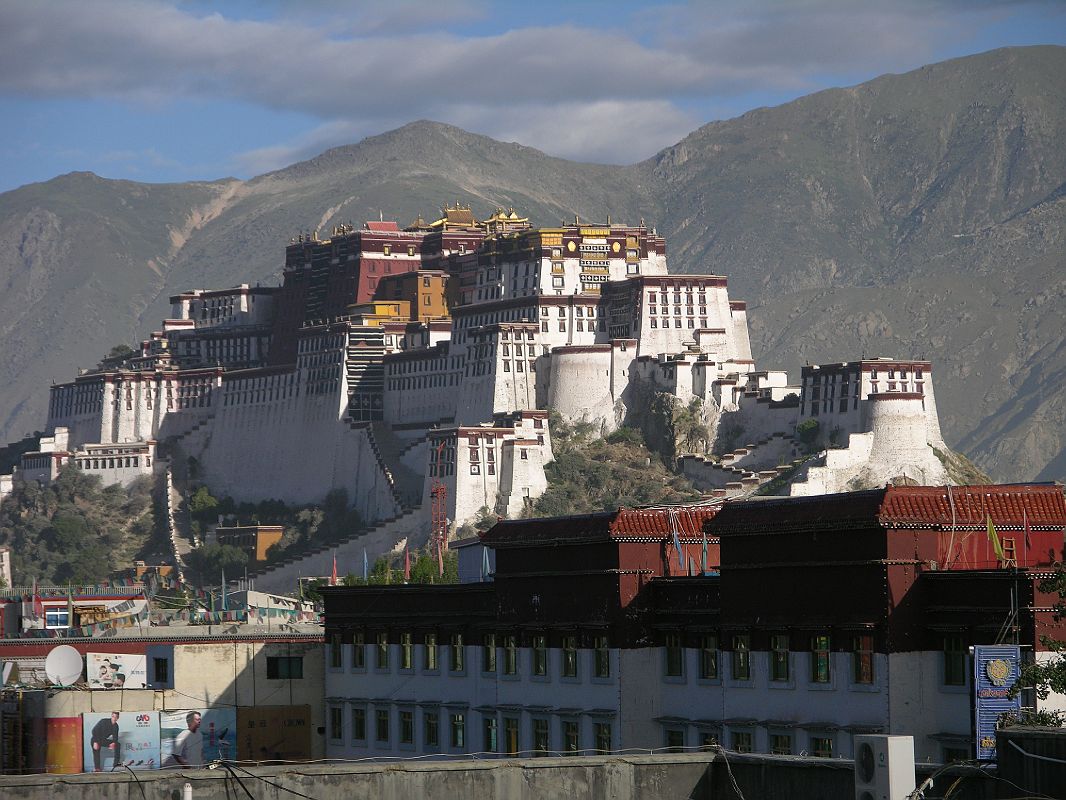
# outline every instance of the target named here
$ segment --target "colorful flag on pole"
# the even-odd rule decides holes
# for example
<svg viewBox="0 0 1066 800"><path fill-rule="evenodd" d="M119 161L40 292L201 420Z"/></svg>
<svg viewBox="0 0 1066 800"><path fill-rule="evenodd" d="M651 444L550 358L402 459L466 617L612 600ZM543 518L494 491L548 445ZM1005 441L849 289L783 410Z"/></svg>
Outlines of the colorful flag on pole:
<svg viewBox="0 0 1066 800"><path fill-rule="evenodd" d="M1025 543L1027 548L1032 546L1030 535L1030 527L1028 521L1025 507L1023 505L1023 519L1024 537Z"/></svg>
<svg viewBox="0 0 1066 800"><path fill-rule="evenodd" d="M335 552L333 558L332 570L331 575L329 582L329 586L336 586L338 582L337 567L337 562Z"/></svg>
<svg viewBox="0 0 1066 800"><path fill-rule="evenodd" d="M702 548L702 570L705 575L708 570L708 540L706 530L703 531Z"/></svg>
<svg viewBox="0 0 1066 800"><path fill-rule="evenodd" d="M437 545L437 553L439 572L439 576L443 578L444 571L443 558L442 541L438 536Z"/></svg>
<svg viewBox="0 0 1066 800"><path fill-rule="evenodd" d="M368 578L369 572L367 552L364 547L363 554L363 573L362 575L364 583L368 582Z"/></svg>
<svg viewBox="0 0 1066 800"><path fill-rule="evenodd" d="M491 568L488 550L488 547L482 546L483 555L481 569L481 581L487 581L491 573Z"/></svg>
<svg viewBox="0 0 1066 800"><path fill-rule="evenodd" d="M999 537L990 515L986 517L987 523L987 534L992 546L994 552L998 560L1004 561L1004 554Z"/></svg>
<svg viewBox="0 0 1066 800"><path fill-rule="evenodd" d="M404 578L405 582L409 582L411 577L411 568L409 547L405 546L404 574Z"/></svg>
<svg viewBox="0 0 1066 800"><path fill-rule="evenodd" d="M222 585L221 590L221 611L228 611L227 585L224 573L224 568L221 571L221 581Z"/></svg>

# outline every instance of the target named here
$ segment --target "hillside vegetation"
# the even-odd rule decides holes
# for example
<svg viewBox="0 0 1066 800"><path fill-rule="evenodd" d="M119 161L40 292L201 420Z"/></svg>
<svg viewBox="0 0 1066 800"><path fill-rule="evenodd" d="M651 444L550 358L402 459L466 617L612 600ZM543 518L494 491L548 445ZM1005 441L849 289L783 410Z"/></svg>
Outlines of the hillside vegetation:
<svg viewBox="0 0 1066 800"><path fill-rule="evenodd" d="M551 423L552 444L556 459L545 467L549 488L534 502L534 516L556 516L610 511L625 506L679 503L698 499L700 494L686 479L670 471L657 455L646 448L641 434L634 429L623 428L604 438L597 437L593 426L584 423L568 424L553 416Z"/></svg>
<svg viewBox="0 0 1066 800"><path fill-rule="evenodd" d="M68 465L51 486L41 487L35 483L19 485L0 505L0 545L11 549L14 585L27 586L35 579L44 585L91 584L107 578L112 572L129 567L136 558L159 564L157 558L165 552L165 540L154 538L153 506L150 478L140 479L127 489L117 485L103 487L98 476L90 476Z"/></svg>
<svg viewBox="0 0 1066 800"><path fill-rule="evenodd" d="M95 364L115 341L138 342L167 314L167 296L189 288L278 281L285 243L294 233L377 217L379 209L403 223L459 197L483 216L498 205L517 207L537 224L553 225L578 213L583 219L646 220L667 237L672 271L727 274L732 298L748 300L754 356L761 367L795 369L802 364L880 355L933 358L938 409L948 443L998 480L1066 478L1066 220L1066 48L1049 46L997 50L818 94L703 127L641 164L615 167L574 163L432 122L417 122L255 179L153 186L77 173L0 194L0 442L19 438L45 422L48 381L73 379L77 368Z"/></svg>

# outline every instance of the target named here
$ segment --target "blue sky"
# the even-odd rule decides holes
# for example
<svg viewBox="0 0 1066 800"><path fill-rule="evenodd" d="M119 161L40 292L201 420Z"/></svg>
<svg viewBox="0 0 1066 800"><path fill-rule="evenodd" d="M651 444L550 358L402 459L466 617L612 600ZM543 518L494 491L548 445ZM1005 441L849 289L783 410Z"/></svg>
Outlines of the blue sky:
<svg viewBox="0 0 1066 800"><path fill-rule="evenodd" d="M419 119L433 119L571 159L629 164L648 157L708 121L732 117L758 106L775 105L822 88L854 84L881 74L1008 45L1066 44L1066 3L995 0L708 0L704 2L404 0L370 3L329 0L238 2L118 0L0 0L0 192L75 170L90 170L106 177L158 182L253 176Z"/></svg>

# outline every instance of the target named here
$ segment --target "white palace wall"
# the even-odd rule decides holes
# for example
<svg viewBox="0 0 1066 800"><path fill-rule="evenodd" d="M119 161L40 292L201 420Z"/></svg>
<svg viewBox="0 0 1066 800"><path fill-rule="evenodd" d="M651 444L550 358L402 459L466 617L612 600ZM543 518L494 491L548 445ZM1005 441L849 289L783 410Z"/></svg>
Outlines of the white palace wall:
<svg viewBox="0 0 1066 800"><path fill-rule="evenodd" d="M372 449L365 429L353 428L344 417L347 403L346 380L343 375L334 390L320 394L307 394L305 385L277 387L271 399L270 390L243 388L242 382L270 379L253 377L225 381L223 392L233 400L223 402L206 432L196 438L203 442L197 450L194 438L185 453L199 459L205 482L217 496L228 495L239 501L257 501L270 498L292 504L319 503L331 489L345 488L354 507L369 523L396 515L400 507ZM285 375L269 376L281 381Z"/></svg>

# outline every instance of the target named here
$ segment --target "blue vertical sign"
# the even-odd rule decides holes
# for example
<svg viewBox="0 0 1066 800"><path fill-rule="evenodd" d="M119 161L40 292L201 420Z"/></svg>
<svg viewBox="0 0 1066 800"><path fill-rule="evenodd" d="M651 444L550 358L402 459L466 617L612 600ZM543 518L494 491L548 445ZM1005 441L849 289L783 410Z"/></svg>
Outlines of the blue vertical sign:
<svg viewBox="0 0 1066 800"><path fill-rule="evenodd" d="M1021 707L1020 695L1010 699L1008 695L1011 687L1020 675L1021 661L1020 647L1015 645L974 646L974 676L975 698L976 756L979 761L996 761L996 736L997 722L1001 714L1010 711L1018 712Z"/></svg>

